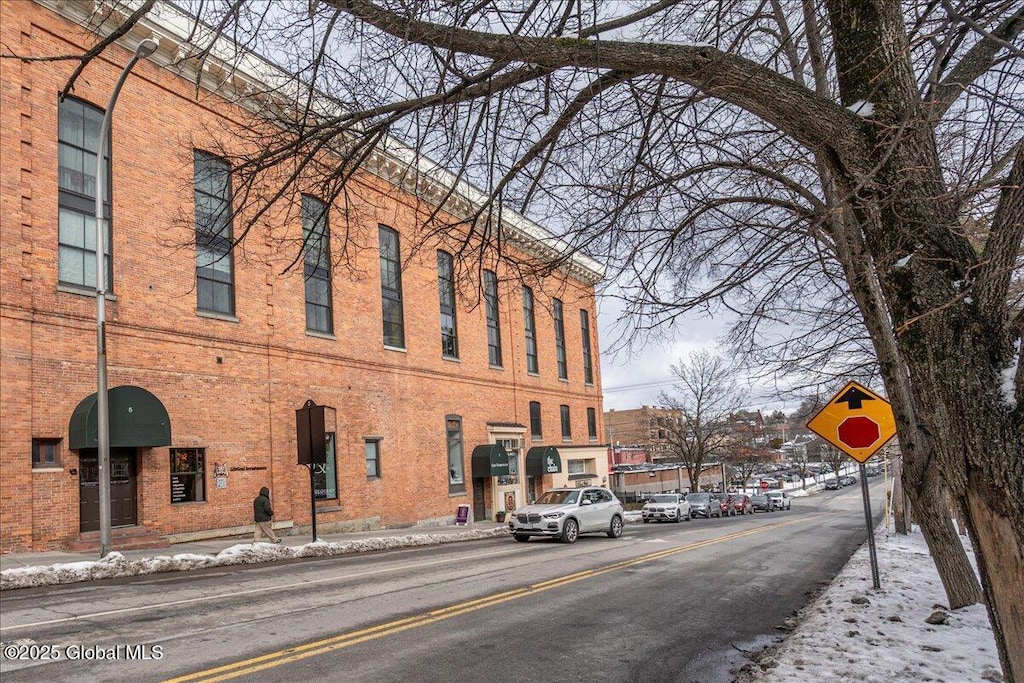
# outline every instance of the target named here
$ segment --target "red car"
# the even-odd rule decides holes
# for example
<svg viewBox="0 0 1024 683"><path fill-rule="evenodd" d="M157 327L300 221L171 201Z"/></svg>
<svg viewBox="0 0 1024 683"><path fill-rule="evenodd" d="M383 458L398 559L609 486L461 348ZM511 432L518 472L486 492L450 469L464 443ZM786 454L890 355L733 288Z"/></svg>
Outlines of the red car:
<svg viewBox="0 0 1024 683"><path fill-rule="evenodd" d="M754 514L753 504L749 495L743 494L732 494L728 499L730 503L732 512L730 514Z"/></svg>
<svg viewBox="0 0 1024 683"><path fill-rule="evenodd" d="M721 493L711 493L711 506L718 505L720 509L719 516L736 516L732 506L731 498L729 495Z"/></svg>

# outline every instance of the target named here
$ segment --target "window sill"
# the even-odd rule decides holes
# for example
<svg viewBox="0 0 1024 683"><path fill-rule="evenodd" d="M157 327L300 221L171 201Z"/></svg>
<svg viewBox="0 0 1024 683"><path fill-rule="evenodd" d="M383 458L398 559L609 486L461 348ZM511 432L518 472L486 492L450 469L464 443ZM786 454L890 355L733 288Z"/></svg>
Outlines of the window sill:
<svg viewBox="0 0 1024 683"><path fill-rule="evenodd" d="M581 474L569 474L567 478L571 481L579 480L590 479L596 478L596 474L585 473Z"/></svg>
<svg viewBox="0 0 1024 683"><path fill-rule="evenodd" d="M58 292L80 296L88 296L95 298L97 293L96 289L82 286L78 286L64 283L66 284L58 284L57 289ZM117 301L116 295L109 291L104 294L105 301Z"/></svg>
<svg viewBox="0 0 1024 683"><path fill-rule="evenodd" d="M569 384L569 382L568 378L564 378L560 377L558 378L560 382L565 384Z"/></svg>
<svg viewBox="0 0 1024 683"><path fill-rule="evenodd" d="M407 349L403 347L397 347L384 344L383 346L384 350L402 353L407 353Z"/></svg>
<svg viewBox="0 0 1024 683"><path fill-rule="evenodd" d="M64 472L64 467L57 465L52 466L32 466L32 473L49 473Z"/></svg>
<svg viewBox="0 0 1024 683"><path fill-rule="evenodd" d="M528 371L528 376L535 377L540 377L540 373L538 372Z"/></svg>
<svg viewBox="0 0 1024 683"><path fill-rule="evenodd" d="M236 316L229 314L197 309L195 314L200 317L228 322L238 323L241 321Z"/></svg>
<svg viewBox="0 0 1024 683"><path fill-rule="evenodd" d="M489 364L489 368L493 370L502 371L504 371L504 367L500 365Z"/></svg>
<svg viewBox="0 0 1024 683"><path fill-rule="evenodd" d="M323 512L338 512L342 511L342 505L330 505L332 506L317 507L316 510L318 513Z"/></svg>
<svg viewBox="0 0 1024 683"><path fill-rule="evenodd" d="M307 329L305 332L306 336L311 337L335 341L338 339L333 333Z"/></svg>
<svg viewBox="0 0 1024 683"><path fill-rule="evenodd" d="M459 357L446 355L442 355L442 359L445 361L456 363L461 363L461 359Z"/></svg>
<svg viewBox="0 0 1024 683"><path fill-rule="evenodd" d="M174 506L180 506L199 505L203 505L208 501L202 500L200 501L188 501L172 502L171 505Z"/></svg>

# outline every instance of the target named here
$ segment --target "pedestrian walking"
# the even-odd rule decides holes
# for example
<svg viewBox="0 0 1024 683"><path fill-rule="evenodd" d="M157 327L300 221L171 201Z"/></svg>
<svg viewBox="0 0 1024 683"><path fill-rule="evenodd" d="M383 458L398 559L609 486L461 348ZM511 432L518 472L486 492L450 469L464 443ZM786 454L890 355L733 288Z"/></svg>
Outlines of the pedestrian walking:
<svg viewBox="0 0 1024 683"><path fill-rule="evenodd" d="M268 487L263 487L253 502L255 527L254 534L254 542L260 542L261 536L265 536L273 543L280 543L281 539L277 537L272 527L273 511L270 502L270 491Z"/></svg>

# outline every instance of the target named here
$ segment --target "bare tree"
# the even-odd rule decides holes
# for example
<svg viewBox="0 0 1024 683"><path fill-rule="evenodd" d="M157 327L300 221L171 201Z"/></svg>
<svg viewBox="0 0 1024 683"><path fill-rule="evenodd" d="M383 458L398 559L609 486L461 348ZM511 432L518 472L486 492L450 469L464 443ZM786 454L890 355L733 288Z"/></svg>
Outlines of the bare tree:
<svg viewBox="0 0 1024 683"><path fill-rule="evenodd" d="M724 449L724 462L737 470L744 487L760 466L771 462L775 458L769 449L730 438Z"/></svg>
<svg viewBox="0 0 1024 683"><path fill-rule="evenodd" d="M484 254L500 253L507 206L544 219L561 237L539 267L561 267L570 253L584 248L618 268L627 312L640 331L655 330L694 309L728 309L741 317L730 338L734 346L770 372L820 373L815 379L878 371L893 405L904 459L903 478L953 608L977 599L976 582L938 494L942 480L965 513L1006 681L1024 681L1024 517L1009 502L1024 499L1024 363L1019 362L1023 318L1020 280L1024 231L1024 65L1024 5L1013 0L822 0L597 2L443 3L432 0L304 0L292 3L227 0L197 4L211 30L197 30L183 58L205 63L231 53L210 46L222 36L277 59L295 78L271 93L254 93L252 134L224 145L238 172L240 218L256 226L271 207L311 186L329 200L356 206L361 169L377 163L380 148L413 150L404 187L420 194L429 214L423 233ZM423 154L451 173L450 193L417 184ZM483 202L459 203L467 178L483 189Z"/></svg>
<svg viewBox="0 0 1024 683"><path fill-rule="evenodd" d="M713 458L725 458L731 430L729 418L743 403L745 395L740 389L735 371L723 357L704 351L696 351L690 355L688 364L681 361L671 368L675 381L672 393L662 392L660 399L663 405L678 412L682 418L669 425L666 431L669 446L685 465L693 491L699 489L699 477L706 463Z"/></svg>

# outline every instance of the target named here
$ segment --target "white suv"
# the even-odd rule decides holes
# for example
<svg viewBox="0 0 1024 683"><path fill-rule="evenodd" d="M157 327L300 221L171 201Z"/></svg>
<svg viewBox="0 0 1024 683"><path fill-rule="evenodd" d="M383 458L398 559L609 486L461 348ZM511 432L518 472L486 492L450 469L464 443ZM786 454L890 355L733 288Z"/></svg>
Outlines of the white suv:
<svg viewBox="0 0 1024 683"><path fill-rule="evenodd" d="M517 542L526 542L532 536L549 536L566 543L574 543L581 533L606 533L609 538L620 538L623 528L623 506L610 490L600 487L550 489L540 496L535 502L516 511L508 521L509 528Z"/></svg>
<svg viewBox="0 0 1024 683"><path fill-rule="evenodd" d="M774 509L785 510L789 510L791 507L791 499L785 491L777 490L767 491L766 494L771 504L773 504Z"/></svg>

